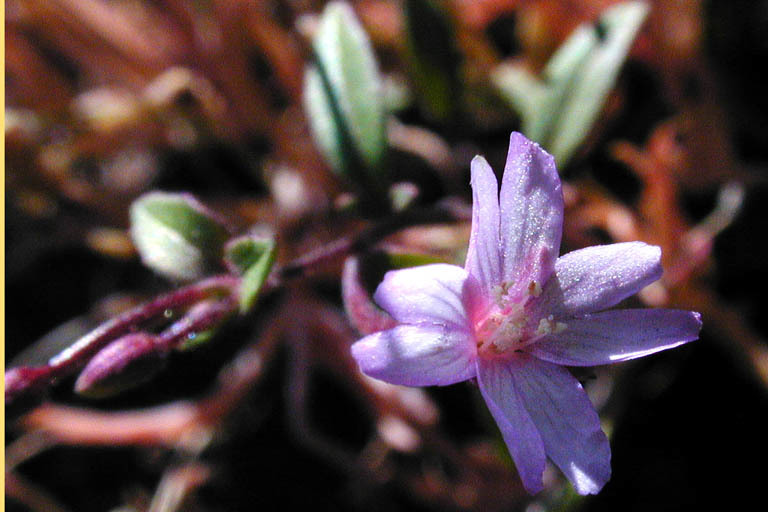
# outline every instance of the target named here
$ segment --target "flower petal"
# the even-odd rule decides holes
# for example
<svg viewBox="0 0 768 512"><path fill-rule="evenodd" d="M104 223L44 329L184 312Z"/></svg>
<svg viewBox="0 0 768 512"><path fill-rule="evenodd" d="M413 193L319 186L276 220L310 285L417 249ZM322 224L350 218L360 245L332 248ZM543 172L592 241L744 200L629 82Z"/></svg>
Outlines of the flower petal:
<svg viewBox="0 0 768 512"><path fill-rule="evenodd" d="M388 272L374 294L374 300L400 323L419 324L453 325L458 328L467 329L468 322L463 299L469 300L469 289L474 281L468 280L468 273L461 267L445 264L432 264Z"/></svg>
<svg viewBox="0 0 768 512"><path fill-rule="evenodd" d="M474 362L476 351L473 339L468 331L447 327L432 325L424 326L402 325L392 329L368 335L352 345L351 351L362 372L372 377L394 384L413 386L448 385L466 380L475 376L476 372Z"/></svg>
<svg viewBox="0 0 768 512"><path fill-rule="evenodd" d="M656 310L613 310L589 315L568 321L566 329L559 333L550 335L529 347L528 352L540 359L561 365L578 366L590 366L607 364L641 357L678 346L698 338L701 325L700 315L694 312L677 310L658 309Z"/></svg>
<svg viewBox="0 0 768 512"><path fill-rule="evenodd" d="M607 439L601 428L599 418L581 385L567 370L559 366L525 355L511 359L510 373L523 403L541 436L547 455L561 470L572 483L579 494L593 494L598 493L610 478L610 447Z"/></svg>
<svg viewBox="0 0 768 512"><path fill-rule="evenodd" d="M483 397L500 430L526 490L533 495L543 489L543 474L546 463L546 457L541 437L530 415L521 401L511 373L511 368L503 359L478 359L477 364L477 380Z"/></svg>
<svg viewBox="0 0 768 512"><path fill-rule="evenodd" d="M479 282L486 296L490 296L491 289L501 282L501 262L499 232L499 194L498 183L491 167L482 156L475 156L471 163L471 183L473 191L472 225L465 266L466 270Z"/></svg>
<svg viewBox="0 0 768 512"><path fill-rule="evenodd" d="M560 181L553 158L538 145L518 133L512 133L507 160L500 193L500 224L503 282L511 283L510 298L515 301L524 295L532 282L542 287L552 272L560 247L563 217L563 198Z"/></svg>
<svg viewBox="0 0 768 512"><path fill-rule="evenodd" d="M607 308L636 293L649 284L659 279L662 275L661 260L661 248L640 242L630 242L599 246L594 246L571 252L559 258L555 265L555 274L545 286L539 304L542 310L557 317L564 317L589 313Z"/></svg>

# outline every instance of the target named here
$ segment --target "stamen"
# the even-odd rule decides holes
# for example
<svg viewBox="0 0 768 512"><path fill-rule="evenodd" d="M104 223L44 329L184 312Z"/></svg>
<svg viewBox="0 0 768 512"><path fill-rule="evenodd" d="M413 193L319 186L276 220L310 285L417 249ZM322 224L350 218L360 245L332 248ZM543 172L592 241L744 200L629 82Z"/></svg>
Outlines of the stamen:
<svg viewBox="0 0 768 512"><path fill-rule="evenodd" d="M524 319L507 319L492 335L490 342L499 354L511 348L520 342L524 334L525 323Z"/></svg>
<svg viewBox="0 0 768 512"><path fill-rule="evenodd" d="M502 309L508 306L508 300L507 295L512 284L508 282L503 282L499 285L495 285L492 291L494 299L494 301L498 307Z"/></svg>
<svg viewBox="0 0 768 512"><path fill-rule="evenodd" d="M493 298L497 309L480 322L475 331L478 350L491 354L499 354L511 349L517 350L526 346L549 334L562 332L568 326L564 323L555 321L552 315L539 321L538 327L534 330L530 322L535 320L529 318L528 304L542 293L542 287L535 281L531 281L523 294L522 300L512 302L508 294L512 283L503 282L493 288Z"/></svg>
<svg viewBox="0 0 768 512"><path fill-rule="evenodd" d="M567 328L567 324L560 322L555 322L553 315L549 315L548 317L541 319L537 328L536 333L537 336L543 336L549 334L555 334L559 333L563 331Z"/></svg>

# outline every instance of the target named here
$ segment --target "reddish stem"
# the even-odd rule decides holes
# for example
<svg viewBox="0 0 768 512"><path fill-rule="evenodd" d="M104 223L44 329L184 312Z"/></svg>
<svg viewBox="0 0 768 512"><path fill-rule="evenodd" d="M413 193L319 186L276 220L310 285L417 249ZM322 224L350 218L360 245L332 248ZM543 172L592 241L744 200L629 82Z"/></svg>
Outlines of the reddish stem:
<svg viewBox="0 0 768 512"><path fill-rule="evenodd" d="M73 373L84 366L90 358L111 341L134 330L137 325L163 314L166 310L190 305L208 297L215 292L222 291L232 295L240 284L240 278L226 275L212 277L162 296L128 311L104 323L63 351L49 360L47 365L36 367L16 367L5 374L5 391L6 406L12 403L21 397L42 390L54 380Z"/></svg>
<svg viewBox="0 0 768 512"><path fill-rule="evenodd" d="M204 330L214 325L233 311L236 306L235 296L241 282L239 278L229 275L219 275L177 290L131 310L103 324L51 359L47 365L36 367L27 366L14 368L5 373L5 394L7 406L23 397L34 399L43 390L55 380L71 374L85 366L89 359L110 342L135 330L141 324L162 314L167 310L190 305L205 299L218 290L225 292L229 298L210 308L203 307L197 312L191 312L160 335L160 344L167 348L173 347L190 333ZM364 230L352 237L346 237L330 243L274 271L270 279L268 288L280 287L282 280L304 276L314 267L350 254L364 251L386 236L405 228L416 225L443 223L469 218L467 212L453 202L445 201L430 208L415 208L394 215Z"/></svg>
<svg viewBox="0 0 768 512"><path fill-rule="evenodd" d="M354 236L342 238L329 243L283 266L276 274L277 279L285 279L303 276L313 267L355 253L363 252L387 236L406 228L418 225L446 223L471 219L471 213L454 202L448 201L444 201L430 208L413 208L394 215L363 230Z"/></svg>
<svg viewBox="0 0 768 512"><path fill-rule="evenodd" d="M156 342L158 346L164 349L169 350L174 348L192 335L205 331L215 326L237 309L238 305L237 301L231 298L227 298L213 303L201 303L199 307L195 307L179 320L159 334Z"/></svg>

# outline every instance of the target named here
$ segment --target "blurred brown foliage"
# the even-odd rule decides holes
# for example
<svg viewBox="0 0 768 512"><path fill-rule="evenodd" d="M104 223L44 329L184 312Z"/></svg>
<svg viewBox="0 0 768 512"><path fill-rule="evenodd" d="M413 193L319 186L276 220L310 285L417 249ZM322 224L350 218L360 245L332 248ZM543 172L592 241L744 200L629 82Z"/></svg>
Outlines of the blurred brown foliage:
<svg viewBox="0 0 768 512"><path fill-rule="evenodd" d="M167 287L140 267L126 229L128 207L137 196L153 188L190 190L226 216L234 232L258 228L276 233L282 266L375 222L343 215L345 183L328 171L310 136L301 100L305 64L311 59L310 37L324 2L309 0L45 0L6 1L6 127L8 356L17 355L36 338L76 314L86 327L69 325L76 334ZM386 385L360 376L347 350L358 335L343 312L339 288L344 260L337 256L267 300L257 314L222 333L221 347L182 357L156 383L109 403L92 406L63 388L10 429L6 451L6 490L9 507L32 510L245 510L255 506L385 510L521 510L534 501L539 509L584 505L598 511L622 502L624 511L663 504L668 488L651 477L637 477L651 497L636 499L625 480L634 476L619 434L615 473L628 475L587 505L572 497L553 472L543 496L526 497L512 466L501 455L470 388L423 391ZM651 363L596 369L589 391L610 422L630 424L638 388L660 395L685 375L688 391L721 375L738 376L718 397L741 396L735 407L762 409L768 387L768 344L759 299L768 277L764 237L768 114L757 91L747 88L765 62L767 3L676 1L656 1L606 107L577 156L563 172L566 207L565 245L569 250L607 241L643 240L663 247L665 275L641 295L642 302L701 311L704 320L703 355L674 356L667 365ZM412 105L397 113L389 128L393 176L417 184L424 206L450 197L466 208L469 160L481 152L498 168L518 117L492 96L487 78L497 65L514 59L537 71L579 23L593 21L612 0L456 0L444 3L453 17L462 60L461 79L470 94L458 121L440 125ZM353 3L375 46L383 75L397 83L408 83L401 1L361 0ZM388 236L379 248L461 261L468 231L467 220L436 226L419 226ZM691 456L680 482L694 489L668 501L680 510L700 504L710 481L691 468L705 459L723 472L718 451ZM650 473L670 460L655 452L644 467ZM680 402L704 407L708 400L681 395ZM710 424L695 439L715 437ZM697 373L685 368L693 360L705 366Z"/></svg>

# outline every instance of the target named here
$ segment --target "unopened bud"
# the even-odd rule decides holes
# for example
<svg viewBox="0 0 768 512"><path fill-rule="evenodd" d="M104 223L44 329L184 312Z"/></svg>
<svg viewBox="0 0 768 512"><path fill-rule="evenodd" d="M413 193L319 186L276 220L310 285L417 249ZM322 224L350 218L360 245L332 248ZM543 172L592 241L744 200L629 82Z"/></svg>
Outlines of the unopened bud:
<svg viewBox="0 0 768 512"><path fill-rule="evenodd" d="M343 304L347 315L353 326L362 334L369 334L394 327L396 323L390 315L376 306L365 286L363 273L360 259L356 256L350 256L345 261L341 278Z"/></svg>
<svg viewBox="0 0 768 512"><path fill-rule="evenodd" d="M93 398L104 398L137 386L151 379L164 367L167 351L155 342L156 338L146 333L136 333L122 337L108 345L93 357L78 378L75 384L75 390L78 394Z"/></svg>

